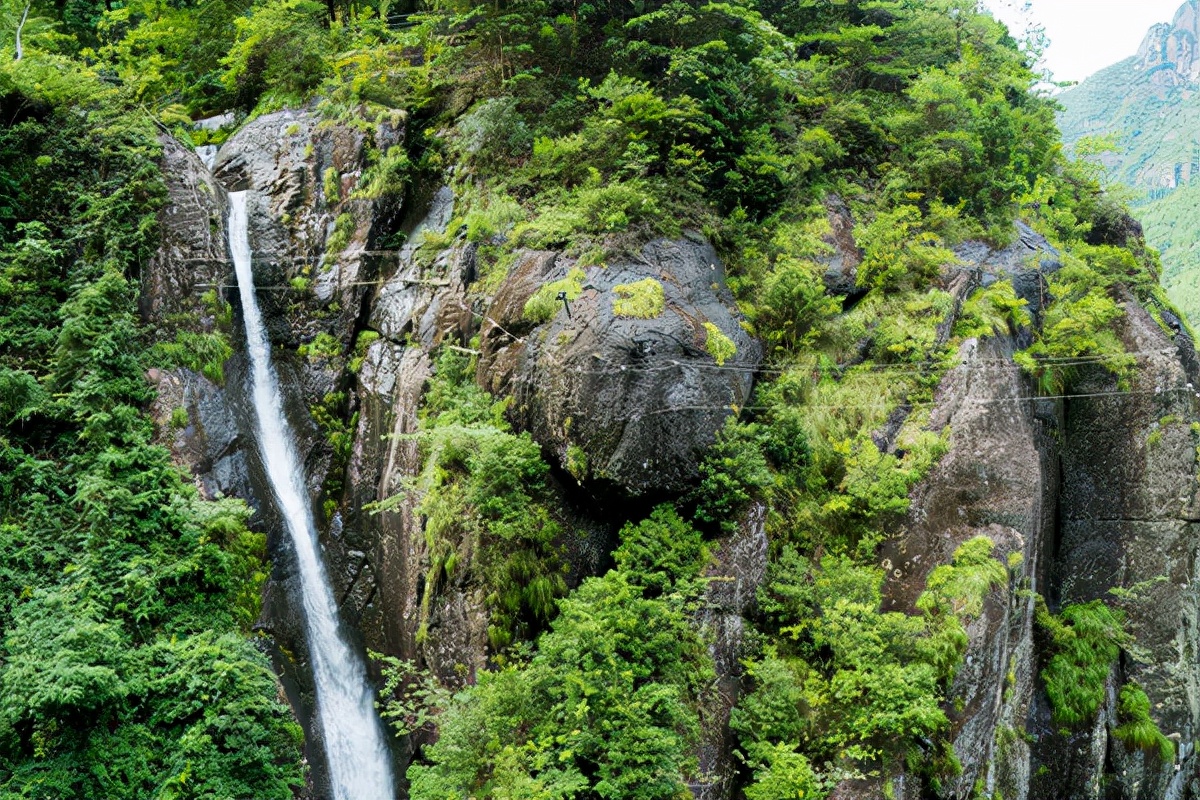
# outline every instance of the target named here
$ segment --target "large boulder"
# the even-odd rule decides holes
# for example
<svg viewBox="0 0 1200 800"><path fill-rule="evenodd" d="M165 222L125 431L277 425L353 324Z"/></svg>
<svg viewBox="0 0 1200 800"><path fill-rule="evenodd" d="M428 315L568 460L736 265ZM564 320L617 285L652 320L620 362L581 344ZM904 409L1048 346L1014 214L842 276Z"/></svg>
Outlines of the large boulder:
<svg viewBox="0 0 1200 800"><path fill-rule="evenodd" d="M478 381L496 395L513 397L509 412L517 427L529 431L557 463L578 479L614 484L632 495L679 492L697 477L698 462L727 417L749 400L755 371L763 357L761 345L743 329L716 252L701 237L651 241L634 257L601 266L583 267L565 255L549 252L527 252L510 274L490 306L482 329ZM573 300L563 303L550 294L551 310L533 308L543 287L562 280ZM640 311L623 308L622 294L646 303Z"/></svg>

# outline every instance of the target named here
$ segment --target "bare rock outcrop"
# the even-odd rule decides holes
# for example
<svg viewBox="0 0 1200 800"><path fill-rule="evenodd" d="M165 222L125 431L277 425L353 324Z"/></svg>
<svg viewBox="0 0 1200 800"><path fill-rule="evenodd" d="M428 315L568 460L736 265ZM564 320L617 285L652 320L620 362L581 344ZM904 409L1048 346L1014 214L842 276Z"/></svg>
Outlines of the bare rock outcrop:
<svg viewBox="0 0 1200 800"><path fill-rule="evenodd" d="M938 390L929 428L950 431L950 450L911 494L911 510L900 534L881 549L887 608L911 610L932 568L951 561L956 547L977 535L988 536L1010 569L1008 586L989 595L980 616L968 623L968 651L950 689L953 746L965 769L941 796L969 797L974 786L1018 800L1179 798L1195 796L1194 740L1200 719L1200 666L1196 663L1200 538L1195 423L1200 417L1194 349L1187 334L1159 320L1129 294L1119 334L1137 362L1127 386L1099 366L1080 374L1066 398L1041 398L1011 359L1016 342L1006 337L963 343L959 365L947 373ZM1043 595L1052 610L1100 598L1124 612L1131 640L1109 677L1108 699L1093 723L1072 729L1055 723L1040 673L1051 654L1050 644L1034 625L1034 596ZM1170 764L1115 737L1118 691L1133 680L1150 696L1153 719L1178 746L1176 760ZM1041 281L1029 265L998 268L1008 257L965 249L959 251L965 269L982 269L984 276L1025 277L1031 288ZM850 798L880 790L848 784L838 790ZM1058 264L1038 255L1044 269Z"/></svg>
<svg viewBox="0 0 1200 800"><path fill-rule="evenodd" d="M1174 83L1193 81L1200 77L1200 1L1188 0L1178 10L1171 23L1162 23L1152 26L1143 41L1137 53L1138 65L1143 70L1154 71L1156 80Z"/></svg>

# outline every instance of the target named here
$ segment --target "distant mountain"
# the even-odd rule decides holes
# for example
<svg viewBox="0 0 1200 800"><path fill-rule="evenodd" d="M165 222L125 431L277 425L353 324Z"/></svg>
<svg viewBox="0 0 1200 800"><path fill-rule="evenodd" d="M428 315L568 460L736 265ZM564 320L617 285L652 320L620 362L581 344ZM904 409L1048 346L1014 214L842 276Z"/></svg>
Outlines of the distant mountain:
<svg viewBox="0 0 1200 800"><path fill-rule="evenodd" d="M1147 239L1163 253L1163 281L1172 300L1186 312L1193 324L1200 324L1200 0L1190 0L1182 5L1171 22L1152 25L1136 54L1097 73L1059 98L1064 108L1058 120L1066 143L1071 147L1085 136L1116 134L1119 152L1104 156L1111 177L1133 190L1135 212L1145 226Z"/></svg>

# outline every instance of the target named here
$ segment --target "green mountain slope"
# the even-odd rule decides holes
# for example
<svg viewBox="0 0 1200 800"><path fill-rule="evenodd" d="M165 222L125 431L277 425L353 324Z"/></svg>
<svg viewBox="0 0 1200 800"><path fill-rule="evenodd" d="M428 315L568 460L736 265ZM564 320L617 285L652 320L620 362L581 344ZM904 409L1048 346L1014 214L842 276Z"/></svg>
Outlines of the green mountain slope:
<svg viewBox="0 0 1200 800"><path fill-rule="evenodd" d="M1130 188L1133 211L1144 225L1147 241L1161 251L1162 279L1170 298L1194 322L1200 319L1200 218L1196 208L1200 178L1200 86L1191 75L1191 61L1160 61L1164 25L1155 27L1148 35L1141 53L1104 69L1058 97L1063 109L1058 118L1065 146L1087 145L1086 137L1110 137L1111 150L1097 156L1111 180ZM1195 3L1185 3L1171 27L1172 35L1183 35L1178 26L1189 21Z"/></svg>

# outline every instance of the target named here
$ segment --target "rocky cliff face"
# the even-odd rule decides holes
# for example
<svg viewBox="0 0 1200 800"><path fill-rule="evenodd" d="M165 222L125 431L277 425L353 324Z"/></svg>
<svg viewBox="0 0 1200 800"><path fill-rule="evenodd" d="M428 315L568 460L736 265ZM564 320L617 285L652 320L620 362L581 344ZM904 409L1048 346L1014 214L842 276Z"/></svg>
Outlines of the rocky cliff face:
<svg viewBox="0 0 1200 800"><path fill-rule="evenodd" d="M423 665L449 685L459 685L488 664L488 616L482 588L462 569L427 598L428 547L409 483L421 467L418 414L438 345L480 350L477 382L498 395L513 397L508 413L546 452L574 527L603 544L625 517L629 498L678 494L694 480L699 457L729 414L748 399L763 349L743 328L712 247L699 235L651 242L629 260L586 270L557 252L526 252L494 290L477 282L476 247L451 227L455 196L445 187L406 207L355 196L370 153L395 143L402 119L364 130L322 122L306 111L286 111L257 118L222 146L212 175L189 151L167 140L163 166L170 190L162 247L146 276L144 313L161 331L218 329L205 290L231 283L224 236L223 189L250 188L256 277L318 508L330 572L346 618L368 647ZM1200 798L1193 743L1200 732L1200 498L1197 494L1197 361L1190 339L1167 314L1143 307L1130 295L1119 335L1138 363L1128 388L1100 369L1084 374L1072 398L1041 398L1011 356L1028 342L1028 332L965 342L938 389L929 428L950 430L950 450L912 493L911 512L880 552L887 608L910 611L932 568L950 561L957 546L980 534L992 538L1011 573L1006 589L993 591L968 629L969 649L952 687L953 745L964 771L942 796L1026 798ZM206 494L244 495L270 517L240 399L243 369L236 355L227 366L224 386L184 369L158 375L160 433ZM733 799L737 793L727 716L741 689L742 631L766 568L765 509L753 507L738 532L716 543L708 601L698 615L717 667L720 701L704 732L696 796ZM1068 732L1053 724L1040 674L1050 651L1034 620L1037 593L1053 608L1099 598L1118 604L1127 615L1132 643L1109 677L1107 702L1092 727ZM1023 226L1012 248L965 244L943 282L960 304L978 288L1007 277L1038 317L1046 301L1046 274L1059 268L1058 253ZM302 720L310 700L285 548L275 545L276 567L264 620ZM1115 737L1117 689L1131 679L1145 688L1157 723L1177 744L1177 761L1167 764ZM827 286L832 293L852 293L858 259L849 211L831 198ZM839 786L836 797L919 796L901 774ZM526 311L540 288L577 275L572 297L539 316ZM617 286L657 285L650 310L622 314ZM604 569L603 545L574 548L572 580ZM734 349L722 357L706 345L715 329ZM177 430L165 422L175 407L187 408L189 425ZM401 500L380 514L368 510L372 503L400 494ZM585 504L570 499L580 483L593 493ZM408 233L406 246L387 249L397 230ZM422 605L428 628L418 636Z"/></svg>
<svg viewBox="0 0 1200 800"><path fill-rule="evenodd" d="M1156 79L1167 82L1193 81L1200 77L1200 4L1193 0L1188 0L1177 12L1172 22L1157 24L1150 29L1139 49L1137 56L1141 69L1162 74Z"/></svg>

